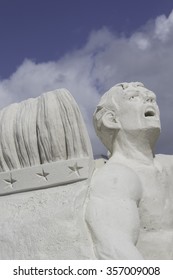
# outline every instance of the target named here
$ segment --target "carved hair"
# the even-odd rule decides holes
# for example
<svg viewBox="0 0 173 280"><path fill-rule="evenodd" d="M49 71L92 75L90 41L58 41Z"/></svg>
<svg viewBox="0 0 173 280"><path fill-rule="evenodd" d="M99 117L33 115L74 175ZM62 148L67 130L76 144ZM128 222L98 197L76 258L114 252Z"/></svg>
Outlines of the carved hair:
<svg viewBox="0 0 173 280"><path fill-rule="evenodd" d="M40 97L33 99L29 99L20 103L11 105L5 108L0 111L0 130L1 134L0 141L0 171L2 172L50 162L88 156L92 156L92 151L88 135L80 112L76 103L70 93L65 89L59 89L54 91L45 93Z"/></svg>
<svg viewBox="0 0 173 280"><path fill-rule="evenodd" d="M94 127L97 135L106 147L111 154L112 152L112 146L113 138L116 132L115 130L112 130L104 126L103 122L102 121L104 115L108 112L112 112L115 116L115 120L116 122L116 117L118 112L119 106L114 97L119 94L123 94L127 88L132 87L136 87L141 86L139 87L144 87L143 83L137 82L132 82L130 83L121 83L117 84L108 90L102 97L94 113L93 120Z"/></svg>

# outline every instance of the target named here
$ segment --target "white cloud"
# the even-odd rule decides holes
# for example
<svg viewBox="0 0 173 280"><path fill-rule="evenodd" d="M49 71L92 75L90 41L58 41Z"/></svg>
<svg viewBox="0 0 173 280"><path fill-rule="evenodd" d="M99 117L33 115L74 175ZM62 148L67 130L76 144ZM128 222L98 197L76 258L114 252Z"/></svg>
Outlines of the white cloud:
<svg viewBox="0 0 173 280"><path fill-rule="evenodd" d="M103 148L97 139L93 130L92 123L92 114L99 99L99 94L101 94L110 87L119 82L128 81L141 81L157 94L162 116L163 130L158 149L161 152L166 152L173 153L173 143L169 140L173 138L172 120L173 116L172 110L173 104L173 89L172 85L173 67L173 36L173 12L167 17L163 15L155 19L150 25L146 24L140 31L134 32L130 38L121 36L119 37L111 32L105 27L100 30L92 32L86 45L80 49L67 54L59 60L54 62L42 63L37 64L27 58L14 74L8 79L0 81L0 93L1 107L13 102L17 102L30 97L35 97L46 91L57 88L66 87L73 95L79 105L85 119L93 145L94 153L98 154L103 152Z"/></svg>
<svg viewBox="0 0 173 280"><path fill-rule="evenodd" d="M165 15L162 15L160 16L156 19L155 24L155 36L159 39L164 42L165 41L169 38L171 32L173 32L173 11L172 11L167 19Z"/></svg>
<svg viewBox="0 0 173 280"><path fill-rule="evenodd" d="M141 33L135 33L131 38L131 42L132 44L136 44L137 47L142 50L146 50L148 47L149 49L150 43L147 37L143 37L145 36Z"/></svg>

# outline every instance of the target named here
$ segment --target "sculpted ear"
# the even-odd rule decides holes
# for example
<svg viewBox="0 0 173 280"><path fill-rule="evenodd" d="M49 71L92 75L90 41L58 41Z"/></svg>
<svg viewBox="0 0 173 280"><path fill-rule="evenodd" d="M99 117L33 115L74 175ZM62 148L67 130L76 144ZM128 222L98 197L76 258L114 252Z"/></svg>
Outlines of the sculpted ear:
<svg viewBox="0 0 173 280"><path fill-rule="evenodd" d="M107 111L109 112L106 112L102 118L103 125L107 128L114 130L116 129L120 129L120 123L118 122L118 118L116 118L115 113L111 111Z"/></svg>

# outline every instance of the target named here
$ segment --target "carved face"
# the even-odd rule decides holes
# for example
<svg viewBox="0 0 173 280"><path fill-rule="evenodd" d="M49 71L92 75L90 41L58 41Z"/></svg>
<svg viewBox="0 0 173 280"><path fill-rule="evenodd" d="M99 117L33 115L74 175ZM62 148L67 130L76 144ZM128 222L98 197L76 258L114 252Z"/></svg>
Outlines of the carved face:
<svg viewBox="0 0 173 280"><path fill-rule="evenodd" d="M140 85L138 86L130 86L126 89L123 90L123 94L122 92L117 95L114 96L115 100L115 101L118 105L119 108L118 113L118 121L123 129L126 130L147 129L148 128L159 128L160 130L160 116L155 94L144 87Z"/></svg>

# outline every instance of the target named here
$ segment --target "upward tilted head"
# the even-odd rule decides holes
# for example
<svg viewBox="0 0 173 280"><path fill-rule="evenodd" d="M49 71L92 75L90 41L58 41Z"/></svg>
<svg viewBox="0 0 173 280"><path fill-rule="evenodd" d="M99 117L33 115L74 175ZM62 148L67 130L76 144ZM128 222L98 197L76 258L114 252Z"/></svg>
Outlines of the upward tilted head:
<svg viewBox="0 0 173 280"><path fill-rule="evenodd" d="M96 132L98 136L109 151L112 152L112 144L113 138L115 138L119 130L129 131L144 130L151 129L156 130L160 132L160 116L155 94L151 91L144 87L143 83L137 82L132 82L130 83L121 83L116 85L107 91L102 97L98 105L94 114L94 125Z"/></svg>

